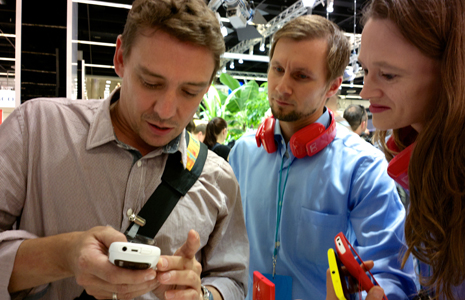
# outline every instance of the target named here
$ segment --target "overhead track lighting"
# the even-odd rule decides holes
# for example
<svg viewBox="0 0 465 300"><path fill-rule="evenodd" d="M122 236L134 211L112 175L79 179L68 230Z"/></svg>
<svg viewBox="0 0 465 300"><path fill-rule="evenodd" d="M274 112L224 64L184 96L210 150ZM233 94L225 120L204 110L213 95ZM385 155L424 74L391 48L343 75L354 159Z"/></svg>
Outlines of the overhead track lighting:
<svg viewBox="0 0 465 300"><path fill-rule="evenodd" d="M119 8L131 9L132 5L108 2L102 1L84 0L72 0L72 2L80 3L83 4L87 4L103 6Z"/></svg>
<svg viewBox="0 0 465 300"><path fill-rule="evenodd" d="M314 4L315 4L315 0L302 0L302 3L304 7L308 7L313 8Z"/></svg>
<svg viewBox="0 0 465 300"><path fill-rule="evenodd" d="M260 45L259 49L261 52L265 52L265 39L262 39L262 41Z"/></svg>
<svg viewBox="0 0 465 300"><path fill-rule="evenodd" d="M221 58L228 59L241 59L249 61L257 61L269 63L269 57L266 55L250 55L237 53L225 52L221 57Z"/></svg>
<svg viewBox="0 0 465 300"><path fill-rule="evenodd" d="M227 28L225 26L221 26L221 32L223 37L226 37L228 34Z"/></svg>
<svg viewBox="0 0 465 300"><path fill-rule="evenodd" d="M328 13L330 13L334 12L334 0L327 0L327 7L326 9Z"/></svg>

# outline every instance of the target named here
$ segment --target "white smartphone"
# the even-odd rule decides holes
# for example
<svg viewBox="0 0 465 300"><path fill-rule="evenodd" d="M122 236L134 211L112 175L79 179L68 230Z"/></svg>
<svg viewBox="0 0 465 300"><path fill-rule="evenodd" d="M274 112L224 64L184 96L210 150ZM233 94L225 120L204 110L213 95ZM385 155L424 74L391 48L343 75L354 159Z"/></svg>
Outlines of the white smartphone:
<svg viewBox="0 0 465 300"><path fill-rule="evenodd" d="M158 247L154 246L136 243L122 242L115 242L110 245L109 252L109 258L110 262L117 266L130 269L136 269L138 270L151 268L155 268L160 256L160 250Z"/></svg>

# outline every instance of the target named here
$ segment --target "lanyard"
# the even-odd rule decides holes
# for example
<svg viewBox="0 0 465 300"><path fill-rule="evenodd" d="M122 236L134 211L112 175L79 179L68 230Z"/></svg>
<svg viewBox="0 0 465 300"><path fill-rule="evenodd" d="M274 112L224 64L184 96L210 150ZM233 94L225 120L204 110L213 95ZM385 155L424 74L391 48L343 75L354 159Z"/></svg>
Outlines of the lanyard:
<svg viewBox="0 0 465 300"><path fill-rule="evenodd" d="M281 218L282 206L284 195L285 188L287 183L289 172L291 165L290 163L288 167L286 175L283 188L281 193L281 184L284 159L285 156L283 156L280 171L279 180L278 185L279 183L278 192L277 214L276 230L275 237L275 246L273 256L273 271L272 275L274 280L276 272L277 255L280 244L279 235L278 235Z"/></svg>

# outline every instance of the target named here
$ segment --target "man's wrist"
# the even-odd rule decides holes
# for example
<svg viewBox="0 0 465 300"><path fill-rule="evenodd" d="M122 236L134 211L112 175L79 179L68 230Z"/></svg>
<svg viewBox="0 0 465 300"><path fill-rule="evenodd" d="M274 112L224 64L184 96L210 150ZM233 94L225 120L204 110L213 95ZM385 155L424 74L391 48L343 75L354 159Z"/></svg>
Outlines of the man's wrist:
<svg viewBox="0 0 465 300"><path fill-rule="evenodd" d="M205 300L214 300L212 293L208 290L205 286L201 285L203 297L202 299Z"/></svg>

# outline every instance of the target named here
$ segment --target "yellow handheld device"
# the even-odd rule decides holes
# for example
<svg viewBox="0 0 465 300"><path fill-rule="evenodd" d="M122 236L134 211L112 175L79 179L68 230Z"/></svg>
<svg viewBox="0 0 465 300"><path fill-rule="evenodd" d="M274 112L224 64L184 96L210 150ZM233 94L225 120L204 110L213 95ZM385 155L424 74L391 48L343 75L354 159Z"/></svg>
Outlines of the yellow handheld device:
<svg viewBox="0 0 465 300"><path fill-rule="evenodd" d="M331 275L331 278L334 289L336 295L339 300L346 300L341 280L341 276L340 276L338 263L336 257L335 251L331 248L330 248L327 253L328 257L329 267Z"/></svg>

